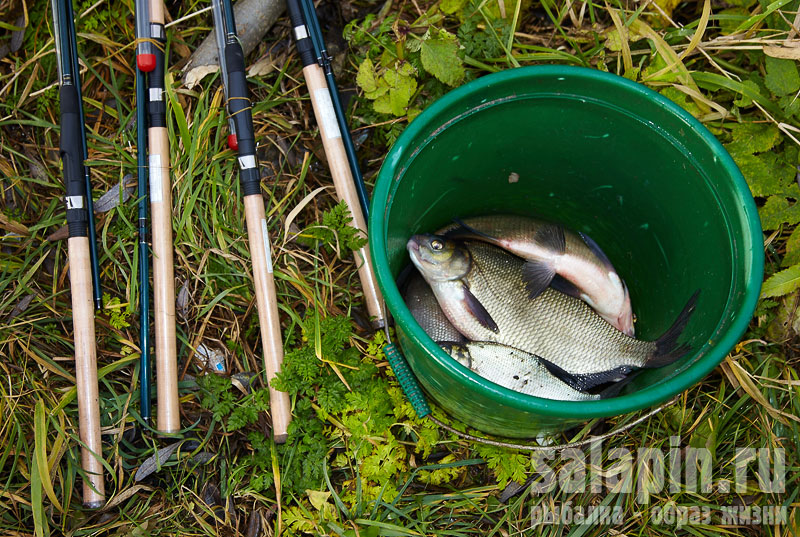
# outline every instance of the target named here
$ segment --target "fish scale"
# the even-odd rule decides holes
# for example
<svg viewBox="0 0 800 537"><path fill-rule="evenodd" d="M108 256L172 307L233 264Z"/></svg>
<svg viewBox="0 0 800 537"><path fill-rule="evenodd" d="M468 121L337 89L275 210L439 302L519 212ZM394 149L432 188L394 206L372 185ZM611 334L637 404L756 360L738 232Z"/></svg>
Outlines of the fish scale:
<svg viewBox="0 0 800 537"><path fill-rule="evenodd" d="M573 388L553 375L542 363L539 357L508 346L487 342L469 342L462 344L442 345L446 352L457 361L489 381L520 393L556 400L589 400L600 399L600 395L586 393Z"/></svg>
<svg viewBox="0 0 800 537"><path fill-rule="evenodd" d="M656 343L637 340L628 336L611 326L582 301L549 288L536 298L530 301L520 274L524 261L488 244L470 241L465 243L472 257L472 269L460 280L432 284L433 289L448 318L468 339L500 343L541 356L572 374L593 374L613 370L622 366L643 367L656 350ZM475 316L463 306L463 301L451 300L454 295L463 294L462 282L466 282L470 291L485 308L498 326L497 333L482 326Z"/></svg>
<svg viewBox="0 0 800 537"><path fill-rule="evenodd" d="M404 299L413 317L424 331L437 343L442 342L463 343L467 340L446 318L429 286L419 274L415 273L410 278L405 288Z"/></svg>

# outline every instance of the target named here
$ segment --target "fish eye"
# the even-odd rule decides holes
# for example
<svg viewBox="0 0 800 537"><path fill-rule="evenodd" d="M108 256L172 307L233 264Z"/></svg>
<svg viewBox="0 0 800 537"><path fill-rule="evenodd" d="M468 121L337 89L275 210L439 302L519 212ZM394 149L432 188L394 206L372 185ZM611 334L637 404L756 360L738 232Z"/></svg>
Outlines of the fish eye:
<svg viewBox="0 0 800 537"><path fill-rule="evenodd" d="M435 239L431 241L430 245L433 250L438 251L442 250L443 248L443 244L440 240L436 239Z"/></svg>

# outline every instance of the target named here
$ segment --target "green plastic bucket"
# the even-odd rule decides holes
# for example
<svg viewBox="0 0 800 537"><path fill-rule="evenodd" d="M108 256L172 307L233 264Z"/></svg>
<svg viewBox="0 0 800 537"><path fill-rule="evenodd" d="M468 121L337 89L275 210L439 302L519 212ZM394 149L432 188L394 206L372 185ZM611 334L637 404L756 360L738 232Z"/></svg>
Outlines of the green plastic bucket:
<svg viewBox="0 0 800 537"><path fill-rule="evenodd" d="M737 342L753 314L761 285L763 269L762 233L754 201L736 164L713 135L687 112L653 91L621 77L585 68L558 66L539 66L509 70L478 79L439 98L408 126L388 153L375 185L370 222L370 244L378 281L396 325L400 345L411 367L427 394L450 414L482 431L508 437L529 437L539 432L561 430L592 418L613 416L650 407L692 386L714 369ZM394 279L409 262L405 244L413 233L432 232L456 218L492 212L530 215L555 221L588 234L599 243L629 287L640 339L655 339L668 328L694 291L701 289L697 308L682 338L693 351L672 366L640 372L615 398L588 402L554 401L520 394L486 381L451 359L422 331L406 307Z"/></svg>

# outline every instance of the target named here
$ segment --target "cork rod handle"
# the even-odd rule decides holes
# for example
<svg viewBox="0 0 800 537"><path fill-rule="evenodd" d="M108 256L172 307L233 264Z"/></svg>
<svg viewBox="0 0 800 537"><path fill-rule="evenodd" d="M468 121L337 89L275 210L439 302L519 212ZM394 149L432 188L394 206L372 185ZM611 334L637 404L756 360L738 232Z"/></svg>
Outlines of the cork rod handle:
<svg viewBox="0 0 800 537"><path fill-rule="evenodd" d="M280 370L283 359L283 349L277 298L274 280L269 240L263 198L259 195L244 196L245 214L252 262L257 305L263 350L263 357L268 383L272 380ZM274 440L277 444L285 442L288 434L288 426L291 419L291 403L288 393L276 390L270 386L269 388Z"/></svg>
<svg viewBox="0 0 800 537"><path fill-rule="evenodd" d="M97 366L92 283L91 276L89 239L85 236L68 238L69 271L72 303L76 375L76 385L78 405L80 438L83 445L81 451L81 461L86 477L83 483L83 504L94 509L104 504L105 496L103 475Z"/></svg>
<svg viewBox="0 0 800 537"><path fill-rule="evenodd" d="M353 218L352 225L366 237L367 227L361 208L338 125L323 70L317 63L303 67L303 73L309 90L316 119L319 126L325 152L338 198L346 203ZM384 316L382 308L382 299L372 266L369 249L365 246L354 253L369 315L377 326L383 326Z"/></svg>
<svg viewBox="0 0 800 537"><path fill-rule="evenodd" d="M157 391L157 429L165 433L173 433L180 430L180 416L177 381L178 377L176 342L175 292L173 254L172 208L168 139L167 128L156 127L149 129L150 164L149 169L152 233L155 340Z"/></svg>

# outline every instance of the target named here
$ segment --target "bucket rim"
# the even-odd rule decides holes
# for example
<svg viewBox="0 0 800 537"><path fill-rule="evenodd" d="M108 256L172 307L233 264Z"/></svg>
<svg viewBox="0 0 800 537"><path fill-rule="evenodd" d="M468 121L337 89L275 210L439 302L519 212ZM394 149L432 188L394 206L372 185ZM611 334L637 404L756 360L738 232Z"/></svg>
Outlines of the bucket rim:
<svg viewBox="0 0 800 537"><path fill-rule="evenodd" d="M542 65L515 68L483 76L449 92L430 105L406 127L388 152L375 182L369 221L369 240L373 267L387 307L398 323L402 322L405 335L429 352L430 358L469 388L498 399L498 403L521 410L551 417L585 421L592 418L617 416L654 406L692 387L718 366L727 354L738 342L750 322L760 294L764 265L763 248L748 248L744 278L745 291L732 323L708 351L670 378L632 393L606 399L586 401L563 401L546 399L520 393L500 386L479 376L450 358L415 322L402 297L389 267L386 231L386 208L392 186L405 170L398 168L398 163L411 147L413 140L426 131L432 130L430 125L439 113L465 97L496 83L559 76L570 76L612 85L651 100L686 123L720 160L730 179L732 188L741 202L747 222L746 231L751 244L758 245L763 240L760 218L748 185L732 157L717 139L703 124L674 102L641 84L613 74L585 67L560 65ZM621 98L614 106L625 108ZM705 346L695 350L695 357ZM378 204L384 205L377 211Z"/></svg>

